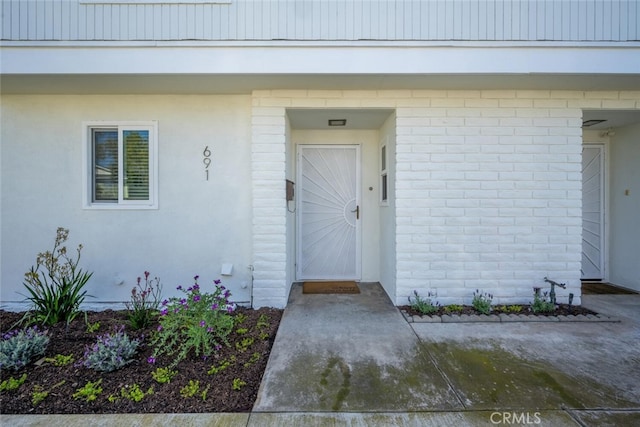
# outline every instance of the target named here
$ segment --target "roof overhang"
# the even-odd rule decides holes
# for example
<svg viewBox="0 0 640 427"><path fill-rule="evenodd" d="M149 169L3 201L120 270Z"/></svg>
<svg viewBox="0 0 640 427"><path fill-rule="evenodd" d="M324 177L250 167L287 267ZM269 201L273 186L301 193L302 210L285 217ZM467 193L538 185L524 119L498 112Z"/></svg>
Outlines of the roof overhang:
<svg viewBox="0 0 640 427"><path fill-rule="evenodd" d="M0 72L2 93L64 93L69 94L100 93L110 94L129 93L247 93L259 89L547 89L574 90L640 90L640 43L569 45L511 44L507 45L467 44L426 45L422 43L388 44L325 44L303 43L269 44L232 44L130 43L123 45L100 43L64 44L26 43L4 43L0 49L1 61Z"/></svg>

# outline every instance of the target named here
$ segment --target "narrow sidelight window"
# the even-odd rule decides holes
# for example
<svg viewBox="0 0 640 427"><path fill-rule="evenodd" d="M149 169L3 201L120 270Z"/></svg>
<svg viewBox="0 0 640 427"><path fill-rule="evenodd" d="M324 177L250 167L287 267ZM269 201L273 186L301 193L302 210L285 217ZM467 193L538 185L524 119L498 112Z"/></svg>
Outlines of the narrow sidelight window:
<svg viewBox="0 0 640 427"><path fill-rule="evenodd" d="M387 154L386 145L382 145L380 152L380 202L385 205L388 201L388 184L387 161Z"/></svg>

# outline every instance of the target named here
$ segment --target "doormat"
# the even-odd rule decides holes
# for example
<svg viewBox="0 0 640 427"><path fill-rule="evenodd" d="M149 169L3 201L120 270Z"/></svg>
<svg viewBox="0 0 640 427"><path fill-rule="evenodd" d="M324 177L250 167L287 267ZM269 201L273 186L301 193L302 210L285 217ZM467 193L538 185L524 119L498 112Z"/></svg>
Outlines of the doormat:
<svg viewBox="0 0 640 427"><path fill-rule="evenodd" d="M638 294L635 291L619 287L605 283L597 282L582 282L582 294L585 295L610 294Z"/></svg>
<svg viewBox="0 0 640 427"><path fill-rule="evenodd" d="M303 294L359 294L360 291L355 281L320 281L316 282L303 282Z"/></svg>

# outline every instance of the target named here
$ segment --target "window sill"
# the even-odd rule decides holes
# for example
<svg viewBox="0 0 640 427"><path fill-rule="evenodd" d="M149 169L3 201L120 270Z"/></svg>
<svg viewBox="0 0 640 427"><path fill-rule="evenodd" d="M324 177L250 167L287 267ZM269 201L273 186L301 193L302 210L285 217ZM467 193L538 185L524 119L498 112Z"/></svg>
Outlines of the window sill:
<svg viewBox="0 0 640 427"><path fill-rule="evenodd" d="M158 204L148 205L134 205L106 204L92 204L90 205L84 205L83 208L85 210L158 210Z"/></svg>

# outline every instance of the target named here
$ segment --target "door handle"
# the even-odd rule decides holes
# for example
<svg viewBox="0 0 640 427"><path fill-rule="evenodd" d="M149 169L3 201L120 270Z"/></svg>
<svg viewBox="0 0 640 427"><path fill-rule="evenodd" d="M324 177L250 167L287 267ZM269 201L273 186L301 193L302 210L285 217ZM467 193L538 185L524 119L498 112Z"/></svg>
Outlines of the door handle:
<svg viewBox="0 0 640 427"><path fill-rule="evenodd" d="M355 210L350 211L353 213L356 213L356 218L358 221L359 217L359 205L357 205Z"/></svg>

